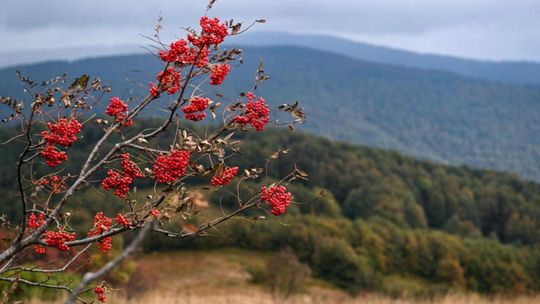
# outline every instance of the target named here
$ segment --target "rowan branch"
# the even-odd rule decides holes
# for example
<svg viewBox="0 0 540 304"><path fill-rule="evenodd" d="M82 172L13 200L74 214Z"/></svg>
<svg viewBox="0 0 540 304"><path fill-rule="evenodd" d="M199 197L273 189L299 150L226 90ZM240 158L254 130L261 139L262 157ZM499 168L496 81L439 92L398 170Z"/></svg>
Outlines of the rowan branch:
<svg viewBox="0 0 540 304"><path fill-rule="evenodd" d="M132 254L139 246L141 244L153 225L154 221L150 222L147 222L134 239L127 248L126 247L122 253L114 259L110 261L98 270L95 272L87 272L84 276L77 288L70 290L70 294L69 298L65 302L65 304L69 304L74 303L78 296L85 291L87 285L93 281L98 279L104 276L110 272Z"/></svg>

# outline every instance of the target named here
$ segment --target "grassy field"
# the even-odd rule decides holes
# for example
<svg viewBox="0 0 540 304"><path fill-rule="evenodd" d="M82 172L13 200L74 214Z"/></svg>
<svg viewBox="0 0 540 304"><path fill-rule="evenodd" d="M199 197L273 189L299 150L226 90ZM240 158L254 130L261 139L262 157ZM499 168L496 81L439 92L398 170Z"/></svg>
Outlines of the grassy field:
<svg viewBox="0 0 540 304"><path fill-rule="evenodd" d="M257 303L266 304L284 303L293 304L316 304L331 303L354 304L422 304L434 303L449 304L519 304L540 303L540 297L501 298L489 299L474 295L450 295L443 297L428 300L400 299L393 299L376 295L365 295L354 298L349 298L332 295L297 296L285 300L281 299L273 299L267 294L260 292L243 292L234 295L217 293L213 295L179 295L171 296L155 294L151 294L136 300L124 300L113 301L113 303L133 303L140 304L144 303L153 304L228 304L236 303L241 304L253 304Z"/></svg>
<svg viewBox="0 0 540 304"><path fill-rule="evenodd" d="M353 297L323 281L312 279L306 292L286 299L273 297L263 286L251 283L251 277L246 268L264 265L270 254L257 252L232 249L217 251L193 251L158 253L146 255L139 260L138 266L128 286L116 290L108 299L108 303L125 304L129 303L142 304L214 304L251 303L272 304L276 303L307 304L339 303L346 304L353 303L380 304L395 303L399 304L428 303L457 304L495 304L510 303L515 304L540 303L540 297L525 296L514 298L504 298L500 297L488 298L473 294L454 294L428 299L394 299L389 297L373 294L363 294ZM40 303L37 299L32 304Z"/></svg>

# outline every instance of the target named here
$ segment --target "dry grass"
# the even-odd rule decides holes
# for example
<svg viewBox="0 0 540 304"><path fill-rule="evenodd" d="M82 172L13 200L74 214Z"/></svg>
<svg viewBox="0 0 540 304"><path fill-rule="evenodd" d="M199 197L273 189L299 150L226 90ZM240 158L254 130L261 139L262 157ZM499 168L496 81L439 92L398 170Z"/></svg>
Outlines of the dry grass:
<svg viewBox="0 0 540 304"><path fill-rule="evenodd" d="M501 304L505 303L518 304L540 303L540 297L530 297L524 296L513 298L504 298L500 297L488 298L473 294L453 294L428 300L406 299L395 299L375 294L365 294L353 297L321 281L313 280L307 292L287 299L276 299L262 287L250 283L250 276L245 269L247 266L260 265L264 264L268 254L230 249L217 251L200 251L151 254L140 259L139 268L132 283L128 287L116 291L108 298L108 303L119 304L235 304L273 304L277 303L292 304L351 304L355 303L370 304L425 304L430 303L453 304ZM34 300L30 304L36 304L41 302Z"/></svg>
<svg viewBox="0 0 540 304"><path fill-rule="evenodd" d="M275 304L279 303L288 304L399 304L428 304L432 303L443 304L527 304L540 303L540 297L530 297L524 296L513 298L488 298L479 296L475 294L461 295L449 295L429 300L401 299L395 299L373 294L362 295L355 298L351 298L338 294L323 292L315 292L314 294L298 296L287 299L274 299L267 293L257 290L248 289L236 290L229 289L227 290L215 290L209 294L195 294L187 291L179 294L166 294L159 291L154 291L137 298L128 300L124 297L114 296L107 300L108 303L117 304L228 304ZM43 302L35 299L27 303L30 304L42 304ZM61 303L64 301L59 301L56 303Z"/></svg>
<svg viewBox="0 0 540 304"><path fill-rule="evenodd" d="M426 304L430 303L451 304L502 304L506 303L517 304L521 304L540 303L540 297L497 298L490 299L473 294L465 295L448 295L443 297L427 300L403 299L393 299L375 294L364 295L353 298L338 294L323 292L312 292L308 295L297 296L287 299L274 299L267 293L257 290L217 290L210 294L192 294L188 293L176 294L162 294L157 292L153 292L140 298L130 300L122 299L114 299L111 303L158 304L229 304L233 303L244 304L255 304L253 303L268 304L284 303L289 304L321 304L325 303L356 304Z"/></svg>

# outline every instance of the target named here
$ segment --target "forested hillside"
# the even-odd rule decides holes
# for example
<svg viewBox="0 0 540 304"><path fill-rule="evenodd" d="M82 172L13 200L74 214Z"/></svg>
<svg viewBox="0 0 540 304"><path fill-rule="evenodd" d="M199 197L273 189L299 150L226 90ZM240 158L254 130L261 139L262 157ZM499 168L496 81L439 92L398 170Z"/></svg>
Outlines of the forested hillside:
<svg viewBox="0 0 540 304"><path fill-rule="evenodd" d="M354 293L364 289L374 289L387 291L409 289L396 283L396 278L418 281L420 287L415 293L435 293L453 288L489 292L502 292L536 290L540 287L540 250L536 246L540 238L540 185L509 174L440 165L418 160L393 152L341 143L301 133L291 133L282 129L271 129L259 135L239 134L242 144L236 163L242 170L254 167L268 166L270 174L254 181L243 183L242 194L289 172L295 165L307 172L310 180L292 183L289 187L296 199L281 225L270 215L266 220L249 221L238 220L220 227L207 237L170 242L154 236L146 245L147 250L183 248L234 246L270 250L290 246L303 261L308 263L316 275ZM106 214L113 215L125 204L102 190L96 182L96 189L91 188L70 207L74 214L70 223L83 234L89 227L79 226L97 210L105 210ZM0 151L2 163L0 179L3 195L0 203L4 206L14 206L15 160L17 154L14 146L1 146ZM229 193L236 193L234 184L220 191L210 192L202 188L212 208L187 221L195 223L203 219L206 212L221 212L236 204ZM79 141L70 150L70 166L62 171L64 175L75 170L82 160L81 148L96 140L102 130L88 125ZM154 184L143 181L138 184L138 193L142 194ZM1 132L2 142L14 134L4 127ZM152 121L136 121L135 129L147 127ZM268 158L280 149L288 149L288 153L280 153L278 158ZM170 140L165 133L159 146L165 147ZM201 179L188 181L196 186ZM96 175L97 182L105 176ZM45 168L35 167L36 173Z"/></svg>
<svg viewBox="0 0 540 304"><path fill-rule="evenodd" d="M540 180L540 86L492 83L460 77L450 73L423 70L371 63L329 53L296 47L246 48L243 66L234 70L222 89L232 97L239 91L247 90L246 83L252 83L254 72L260 59L264 58L267 72L271 77L260 89L269 103L276 105L298 98L305 106L309 119L304 129L333 139L397 150L413 155L442 162L511 171L528 178ZM43 80L67 71L72 77L85 73L98 77L110 84L125 97L135 94L146 94L146 86L158 66L156 60L149 54L91 59L72 62L52 62L21 67L22 71L37 80ZM21 95L22 89L12 69L0 70L0 91L2 95ZM162 112L157 108L152 114L157 115Z"/></svg>
<svg viewBox="0 0 540 304"><path fill-rule="evenodd" d="M299 46L337 53L361 60L431 70L446 71L469 77L501 82L540 84L540 63L523 61L490 61L469 59L442 55L427 54L380 46L329 36L309 34L296 34L281 32L257 32L239 36L236 40L237 43L253 46Z"/></svg>

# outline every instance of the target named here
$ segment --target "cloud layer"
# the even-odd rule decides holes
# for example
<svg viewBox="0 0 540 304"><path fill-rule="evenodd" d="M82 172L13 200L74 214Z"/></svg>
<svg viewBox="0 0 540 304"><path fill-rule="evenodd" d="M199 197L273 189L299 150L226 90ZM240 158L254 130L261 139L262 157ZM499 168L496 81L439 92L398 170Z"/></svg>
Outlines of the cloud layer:
<svg viewBox="0 0 540 304"><path fill-rule="evenodd" d="M210 14L245 21L264 18L269 21L256 29L278 31L282 30L305 33L322 33L412 50L486 59L517 59L540 60L540 1L534 0L507 1L503 0L310 0L269 1L265 0L218 0ZM0 14L0 39L3 43L2 52L21 50L46 49L98 45L142 45L148 42L138 34L152 35L152 30L159 15L163 16L164 34L167 38L180 31L180 26L193 26L206 7L207 0L163 0L159 1L141 0L120 0L110 1L96 0L74 1L60 0L36 1L2 0L2 10Z"/></svg>

